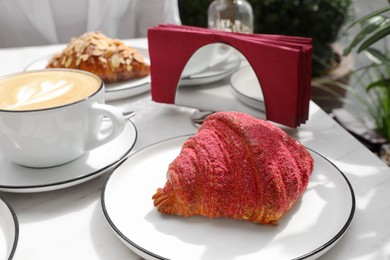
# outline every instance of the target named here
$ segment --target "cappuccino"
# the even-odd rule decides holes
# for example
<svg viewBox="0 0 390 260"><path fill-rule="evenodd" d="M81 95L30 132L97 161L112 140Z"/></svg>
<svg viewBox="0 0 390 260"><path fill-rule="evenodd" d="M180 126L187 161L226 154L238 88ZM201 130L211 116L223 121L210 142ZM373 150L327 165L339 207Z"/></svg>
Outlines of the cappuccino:
<svg viewBox="0 0 390 260"><path fill-rule="evenodd" d="M72 161L86 153L111 141L121 133L125 126L125 121L121 112L115 107L104 104L105 87L102 80L93 74L79 70L61 69L43 69L45 70L23 72L2 77L0 83L0 156L14 163L29 167L51 167L61 165ZM103 128L102 117L107 117L111 123L108 127Z"/></svg>
<svg viewBox="0 0 390 260"><path fill-rule="evenodd" d="M0 79L0 109L5 110L35 110L51 108L73 103L84 99L94 94L98 89L102 87L102 81L95 75L75 70L42 70L40 71L33 71L3 78Z"/></svg>

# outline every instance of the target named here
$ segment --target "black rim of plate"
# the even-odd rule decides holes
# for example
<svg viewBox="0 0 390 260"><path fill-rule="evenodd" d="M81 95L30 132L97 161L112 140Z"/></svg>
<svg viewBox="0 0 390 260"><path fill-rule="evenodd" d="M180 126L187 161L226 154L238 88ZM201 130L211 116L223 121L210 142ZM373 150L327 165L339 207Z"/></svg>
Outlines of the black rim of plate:
<svg viewBox="0 0 390 260"><path fill-rule="evenodd" d="M8 202L7 202L1 197L0 196L0 200L5 204L9 211L9 212L12 216L14 229L15 235L14 234L13 244L10 252L8 256L8 260L9 260L13 259L13 257L16 251L17 246L19 237L19 224L17 216L15 212Z"/></svg>
<svg viewBox="0 0 390 260"><path fill-rule="evenodd" d="M306 147L309 151L316 154L326 161L331 165L338 171L345 181L349 189L351 197L351 209L347 220L344 225L336 235L334 236L327 242L321 246L301 256L290 259L293 260L301 260L308 259L322 251L326 250L341 238L348 229L352 221L355 212L356 204L355 196L353 188L351 184L347 178L337 166L329 160L317 152L316 152L311 149ZM135 243L131 240L119 230L111 219L107 210L105 202L105 192L108 184L112 176L115 172L117 168L121 166L124 161L118 164L107 179L102 189L101 198L101 204L104 215L106 219L111 227L119 236L123 240L136 249L144 253L157 259L165 260L169 260L169 259L156 254L142 247ZM185 135L171 138L157 142L153 144L147 146L137 151L133 154L129 156L129 158L155 145L172 140L182 138L189 137L192 135Z"/></svg>

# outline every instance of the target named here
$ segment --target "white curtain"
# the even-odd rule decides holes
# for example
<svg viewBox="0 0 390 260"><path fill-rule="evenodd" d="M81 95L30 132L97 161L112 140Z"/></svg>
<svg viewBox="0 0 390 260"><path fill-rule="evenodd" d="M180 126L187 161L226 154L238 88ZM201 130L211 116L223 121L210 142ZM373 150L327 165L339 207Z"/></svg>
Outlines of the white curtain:
<svg viewBox="0 0 390 260"><path fill-rule="evenodd" d="M98 30L110 37L126 39L129 38L146 37L148 27L163 23L167 23L180 24L180 21L177 0L0 0L0 48L63 43L67 43L72 37L76 37L86 32Z"/></svg>

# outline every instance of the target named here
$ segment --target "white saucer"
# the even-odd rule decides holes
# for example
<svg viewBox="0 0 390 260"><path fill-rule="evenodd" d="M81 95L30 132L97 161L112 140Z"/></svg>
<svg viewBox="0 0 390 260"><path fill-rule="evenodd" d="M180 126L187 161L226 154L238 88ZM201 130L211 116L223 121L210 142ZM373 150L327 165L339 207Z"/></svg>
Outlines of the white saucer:
<svg viewBox="0 0 390 260"><path fill-rule="evenodd" d="M106 101L121 99L125 98L130 97L144 93L150 90L151 77L149 75L142 78L130 80L123 82L118 83L106 84L105 97ZM35 60L25 67L25 71L45 69L49 61L54 54L48 55ZM148 50L135 48L140 52L144 58L146 63L150 65Z"/></svg>
<svg viewBox="0 0 390 260"><path fill-rule="evenodd" d="M260 84L251 66L247 66L240 69L231 76L230 81L234 96L239 100L249 106L257 110L265 111L264 99L260 85Z"/></svg>
<svg viewBox="0 0 390 260"><path fill-rule="evenodd" d="M231 54L228 58L221 62L213 66L207 68L203 71L186 77L181 78L179 85L185 86L192 85L197 85L211 83L222 79L230 75L236 71L239 67L241 63L240 55L236 54Z"/></svg>
<svg viewBox="0 0 390 260"><path fill-rule="evenodd" d="M266 225L257 225L252 223L224 218L214 219L199 216L186 218L170 215L163 215L154 208L152 197L158 188L163 186L166 181L166 173L169 163L178 155L183 144L189 136L184 136L167 140L145 148L133 154L113 171L103 188L101 201L104 214L113 231L125 245L145 259L184 259L188 260L209 259L249 259L315 259L327 252L337 243L350 226L355 210L355 196L351 185L346 177L329 161L318 153L310 151L314 161L314 169L309 181L307 189L294 207L287 212L276 226Z"/></svg>
<svg viewBox="0 0 390 260"><path fill-rule="evenodd" d="M14 192L16 193L39 192L54 190L72 186L79 184L94 178L106 172L114 167L118 163L122 161L131 151L137 139L137 130L133 123L127 119L124 131L115 139L108 143L92 150L75 160L66 164L60 166L47 168L31 168L18 165L9 161L3 157L0 157L0 191ZM109 127L110 122L105 122L106 126Z"/></svg>
<svg viewBox="0 0 390 260"><path fill-rule="evenodd" d="M0 259L12 259L16 250L17 245L19 236L19 226L17 217L13 209L1 198L0 199L0 255Z"/></svg>

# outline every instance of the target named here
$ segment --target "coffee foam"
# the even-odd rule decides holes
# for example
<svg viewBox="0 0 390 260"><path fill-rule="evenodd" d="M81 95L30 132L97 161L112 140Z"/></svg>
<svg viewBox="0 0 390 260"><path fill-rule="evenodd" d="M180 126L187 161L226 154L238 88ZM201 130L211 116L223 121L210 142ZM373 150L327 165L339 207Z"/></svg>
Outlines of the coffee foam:
<svg viewBox="0 0 390 260"><path fill-rule="evenodd" d="M95 93L100 86L101 82L96 78L92 76L77 72L53 71L41 71L31 73L21 74L0 80L0 109L11 110L30 110L43 109L53 107L60 106L79 101Z"/></svg>

